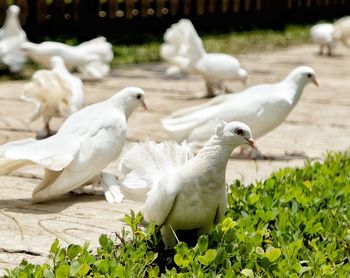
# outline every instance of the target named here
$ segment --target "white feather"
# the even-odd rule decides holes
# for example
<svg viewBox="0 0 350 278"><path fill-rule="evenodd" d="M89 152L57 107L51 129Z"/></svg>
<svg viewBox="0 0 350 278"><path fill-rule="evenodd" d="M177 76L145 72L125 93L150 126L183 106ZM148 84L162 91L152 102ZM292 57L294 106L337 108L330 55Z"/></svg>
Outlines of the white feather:
<svg viewBox="0 0 350 278"><path fill-rule="evenodd" d="M10 5L7 11L6 18L4 24L0 30L0 62L8 66L11 72L17 72L22 69L23 65L26 61L25 55L19 50L20 46L26 41L27 41L26 34L21 27L18 17L20 11L19 7L15 5Z"/></svg>
<svg viewBox="0 0 350 278"><path fill-rule="evenodd" d="M177 111L170 117L162 120L162 125L171 138L179 142L184 140L193 141L204 141L209 139L212 130L217 120L234 121L240 121L249 125L256 138L260 137L272 130L276 127L281 124L297 103L306 84L314 81L315 77L313 69L303 66L295 69L281 82L273 84L262 84L251 87L239 93L231 94L223 96L219 96L208 102L200 105ZM307 77L309 73L311 77Z"/></svg>
<svg viewBox="0 0 350 278"><path fill-rule="evenodd" d="M200 75L205 79L209 95L213 95L213 86L220 85L222 81L230 79L240 79L245 82L247 76L247 72L241 68L239 61L236 58L226 54L220 53L207 53L204 48L203 44L195 29L190 21L186 19L181 19L178 23L174 24L165 32L164 39L165 43L161 46L160 55L164 60L172 64L172 67L166 71L169 72L176 72L183 71ZM179 68L176 71L174 67Z"/></svg>
<svg viewBox="0 0 350 278"><path fill-rule="evenodd" d="M142 104L144 98L143 89L132 87L128 87L118 93L112 97L105 101L88 106L69 116L56 134L44 140L25 140L14 142L0 146L0 153L5 158L14 161L30 161L39 165L45 168L45 175L43 180L33 192L33 200L37 202L50 199L75 189L83 185L99 174L109 163L118 157L123 147L126 138L127 120L135 108Z"/></svg>
<svg viewBox="0 0 350 278"><path fill-rule="evenodd" d="M109 65L113 58L113 53L111 44L107 42L104 37L100 37L83 43L77 46L72 46L62 43L49 41L38 44L27 42L22 45L21 49L35 62L47 68L50 66L50 58L54 56L59 56L63 59L66 66L70 71L76 69L93 78L101 78L107 74L110 70ZM94 70L95 65L99 69Z"/></svg>
<svg viewBox="0 0 350 278"><path fill-rule="evenodd" d="M52 70L37 70L32 77L32 80L26 85L22 94L22 99L36 103L36 110L32 118L33 120L39 117L43 117L45 124L48 124L52 117L67 117L81 108L83 103L83 84L81 80L68 72L61 57L57 56L51 58Z"/></svg>
<svg viewBox="0 0 350 278"><path fill-rule="evenodd" d="M166 247L171 247L176 243L173 232L180 230L197 230L199 235L209 231L213 225L221 219L227 207L225 180L225 171L227 162L233 149L241 144L245 144L246 140L252 140L250 129L244 124L236 122L226 124L222 122L216 126L214 134L209 141L194 158L188 145L184 143L180 146L173 142L156 143L151 141L146 141L139 144L133 144L122 161L122 167L128 176L121 183L129 183L129 189L138 191L140 196L150 189L143 211L143 215L146 221L155 223L162 226L161 231ZM236 135L236 129L241 129L244 135ZM127 178L131 175L131 180Z"/></svg>
<svg viewBox="0 0 350 278"><path fill-rule="evenodd" d="M189 145L184 142L180 145L172 141L167 141L160 143L158 143L147 139L140 143L133 143L128 146L119 164L120 172L122 176L122 190L128 199L143 201L146 199L147 193L152 187L153 185L158 183L160 178L167 172L171 172L183 165L187 161L193 157L193 155Z"/></svg>

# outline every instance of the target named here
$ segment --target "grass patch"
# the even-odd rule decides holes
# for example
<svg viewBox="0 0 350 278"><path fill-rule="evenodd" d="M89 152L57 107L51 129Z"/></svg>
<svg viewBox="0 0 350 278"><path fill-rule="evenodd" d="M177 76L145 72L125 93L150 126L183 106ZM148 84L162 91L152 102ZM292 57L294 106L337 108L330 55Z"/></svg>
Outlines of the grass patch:
<svg viewBox="0 0 350 278"><path fill-rule="evenodd" d="M238 180L230 187L229 206L226 217L210 234L201 236L192 248L182 241L172 250L164 250L155 226L150 225L144 230L139 228L142 218L141 214L132 214L123 218L129 227L129 233L125 230L120 234L118 243L105 235L101 235L99 248L94 252L90 251L87 244L81 246L72 244L62 249L56 239L50 250L50 263L36 266L24 261L16 269L9 271L5 277L168 277L350 277L350 152L328 154L324 163L308 163L302 168L287 168L279 171L263 182L245 188Z"/></svg>
<svg viewBox="0 0 350 278"><path fill-rule="evenodd" d="M254 52L270 51L289 46L309 42L309 26L291 25L286 27L284 31L264 30L259 30L235 32L224 34L214 34L216 35L201 34L205 47L208 52L221 52L233 55ZM114 58L112 62L112 68L120 65L157 62L161 60L159 56L159 50L163 38L154 36L150 39L147 39L147 43L141 44L127 44L113 43ZM0 80L14 80L29 79L32 75L39 67L31 62L28 62L20 73L13 75L5 71L0 72ZM57 40L72 45L76 45L77 41L73 38L68 39L58 38L55 39L45 38L45 40Z"/></svg>

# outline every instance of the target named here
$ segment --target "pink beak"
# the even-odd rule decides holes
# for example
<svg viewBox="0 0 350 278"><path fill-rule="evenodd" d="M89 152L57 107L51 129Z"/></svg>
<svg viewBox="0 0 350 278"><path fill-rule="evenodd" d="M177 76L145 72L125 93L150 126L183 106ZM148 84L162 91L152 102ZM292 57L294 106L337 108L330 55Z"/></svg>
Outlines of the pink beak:
<svg viewBox="0 0 350 278"><path fill-rule="evenodd" d="M255 148L256 150L257 147L253 138L248 138L250 139L246 139L247 144L253 148Z"/></svg>

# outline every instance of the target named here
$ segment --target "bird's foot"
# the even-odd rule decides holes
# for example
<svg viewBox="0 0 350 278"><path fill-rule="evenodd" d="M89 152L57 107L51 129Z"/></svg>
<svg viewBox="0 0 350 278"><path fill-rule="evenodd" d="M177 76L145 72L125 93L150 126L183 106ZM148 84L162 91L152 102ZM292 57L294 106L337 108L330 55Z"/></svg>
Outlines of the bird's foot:
<svg viewBox="0 0 350 278"><path fill-rule="evenodd" d="M103 172L101 174L100 184L102 185L104 192L105 197L108 203L120 203L124 200L124 195L121 191L120 185L117 180L116 177L111 174Z"/></svg>
<svg viewBox="0 0 350 278"><path fill-rule="evenodd" d="M39 140L47 138L57 133L57 131L50 130L49 132L45 127L44 129L38 132L37 131L36 139Z"/></svg>

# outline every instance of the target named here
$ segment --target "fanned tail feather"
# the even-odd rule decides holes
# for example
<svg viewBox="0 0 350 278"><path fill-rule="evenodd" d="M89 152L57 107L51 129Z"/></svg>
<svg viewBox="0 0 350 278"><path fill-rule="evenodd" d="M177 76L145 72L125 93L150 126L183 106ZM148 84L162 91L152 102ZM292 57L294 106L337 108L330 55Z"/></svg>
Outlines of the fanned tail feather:
<svg viewBox="0 0 350 278"><path fill-rule="evenodd" d="M202 41L198 35L194 27L190 21L186 19L182 19L177 23L172 25L165 33L164 38L165 43L161 46L160 55L163 59L177 66L183 70L190 70L202 56L206 54Z"/></svg>
<svg viewBox="0 0 350 278"><path fill-rule="evenodd" d="M119 164L120 171L123 177L122 182L122 190L126 198L140 201L144 201L146 199L148 191L166 174L180 167L193 156L190 146L185 142L180 145L173 141L167 141L160 143L148 140L148 139L140 143L134 143L129 146Z"/></svg>
<svg viewBox="0 0 350 278"><path fill-rule="evenodd" d="M85 75L90 76L97 79L101 79L106 75L109 73L110 69L109 65L105 63L102 61L97 60L93 60L93 61L85 65L81 66L78 67L79 71L80 71Z"/></svg>
<svg viewBox="0 0 350 278"><path fill-rule="evenodd" d="M100 60L106 63L110 63L113 59L113 55L112 46L109 42L107 42L105 37L99 37L80 44L77 48L83 49L89 53L98 56Z"/></svg>

